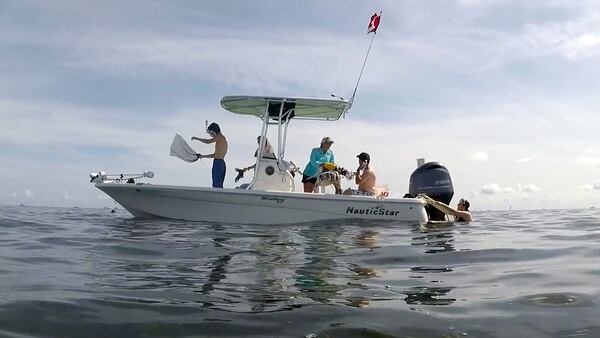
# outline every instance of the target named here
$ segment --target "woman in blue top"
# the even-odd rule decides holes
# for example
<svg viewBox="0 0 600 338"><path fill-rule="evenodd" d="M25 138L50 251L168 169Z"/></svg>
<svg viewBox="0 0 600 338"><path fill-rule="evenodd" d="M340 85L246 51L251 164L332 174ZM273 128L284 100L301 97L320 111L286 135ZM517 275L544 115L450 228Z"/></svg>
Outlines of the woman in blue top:
<svg viewBox="0 0 600 338"><path fill-rule="evenodd" d="M303 172L302 182L304 185L304 192L311 193L314 191L314 187L316 182L316 176L319 172L321 165L328 162L335 163L334 153L329 149L334 142L330 137L324 137L321 142L320 147L312 149L309 162L306 166Z"/></svg>

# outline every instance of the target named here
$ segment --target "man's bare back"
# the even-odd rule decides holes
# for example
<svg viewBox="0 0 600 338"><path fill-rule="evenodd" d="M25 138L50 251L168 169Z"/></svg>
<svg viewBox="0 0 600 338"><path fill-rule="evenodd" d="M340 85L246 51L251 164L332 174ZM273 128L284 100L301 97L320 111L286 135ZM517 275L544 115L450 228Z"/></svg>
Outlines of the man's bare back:
<svg viewBox="0 0 600 338"><path fill-rule="evenodd" d="M369 166L362 171L362 174L357 175L355 179L359 190L369 192L375 192L376 181L376 177L373 168Z"/></svg>

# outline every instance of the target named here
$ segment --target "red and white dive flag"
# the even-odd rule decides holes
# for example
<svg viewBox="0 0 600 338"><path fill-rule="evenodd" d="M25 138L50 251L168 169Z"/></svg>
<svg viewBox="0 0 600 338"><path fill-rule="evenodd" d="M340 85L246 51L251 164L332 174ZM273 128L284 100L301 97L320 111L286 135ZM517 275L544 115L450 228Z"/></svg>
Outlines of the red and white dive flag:
<svg viewBox="0 0 600 338"><path fill-rule="evenodd" d="M368 30L367 34L372 33L376 33L377 29L379 25L381 16L381 12L379 12L379 14L376 13L372 15L368 26Z"/></svg>

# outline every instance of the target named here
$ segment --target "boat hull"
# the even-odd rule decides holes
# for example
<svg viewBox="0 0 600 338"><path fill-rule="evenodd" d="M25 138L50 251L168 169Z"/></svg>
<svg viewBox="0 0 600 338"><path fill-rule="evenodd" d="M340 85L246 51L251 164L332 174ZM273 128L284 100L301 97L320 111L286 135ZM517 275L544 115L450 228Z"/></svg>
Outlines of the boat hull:
<svg viewBox="0 0 600 338"><path fill-rule="evenodd" d="M98 183L95 186L110 196L133 215L142 218L165 218L198 221L257 224L286 224L337 219L358 219L391 220L407 222L426 223L428 219L422 199L403 198L397 199L393 198L377 199L371 197L316 194L294 192L254 191L238 189L222 189L144 184Z"/></svg>

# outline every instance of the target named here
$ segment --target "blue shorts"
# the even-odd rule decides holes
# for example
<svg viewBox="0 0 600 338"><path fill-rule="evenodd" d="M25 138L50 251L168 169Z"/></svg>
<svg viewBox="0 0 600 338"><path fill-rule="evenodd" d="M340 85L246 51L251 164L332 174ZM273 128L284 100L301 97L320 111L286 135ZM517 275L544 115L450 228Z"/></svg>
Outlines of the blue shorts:
<svg viewBox="0 0 600 338"><path fill-rule="evenodd" d="M214 159L213 161L212 172L212 187L215 188L223 188L223 183L225 178L226 170L226 164L224 160L222 159Z"/></svg>

